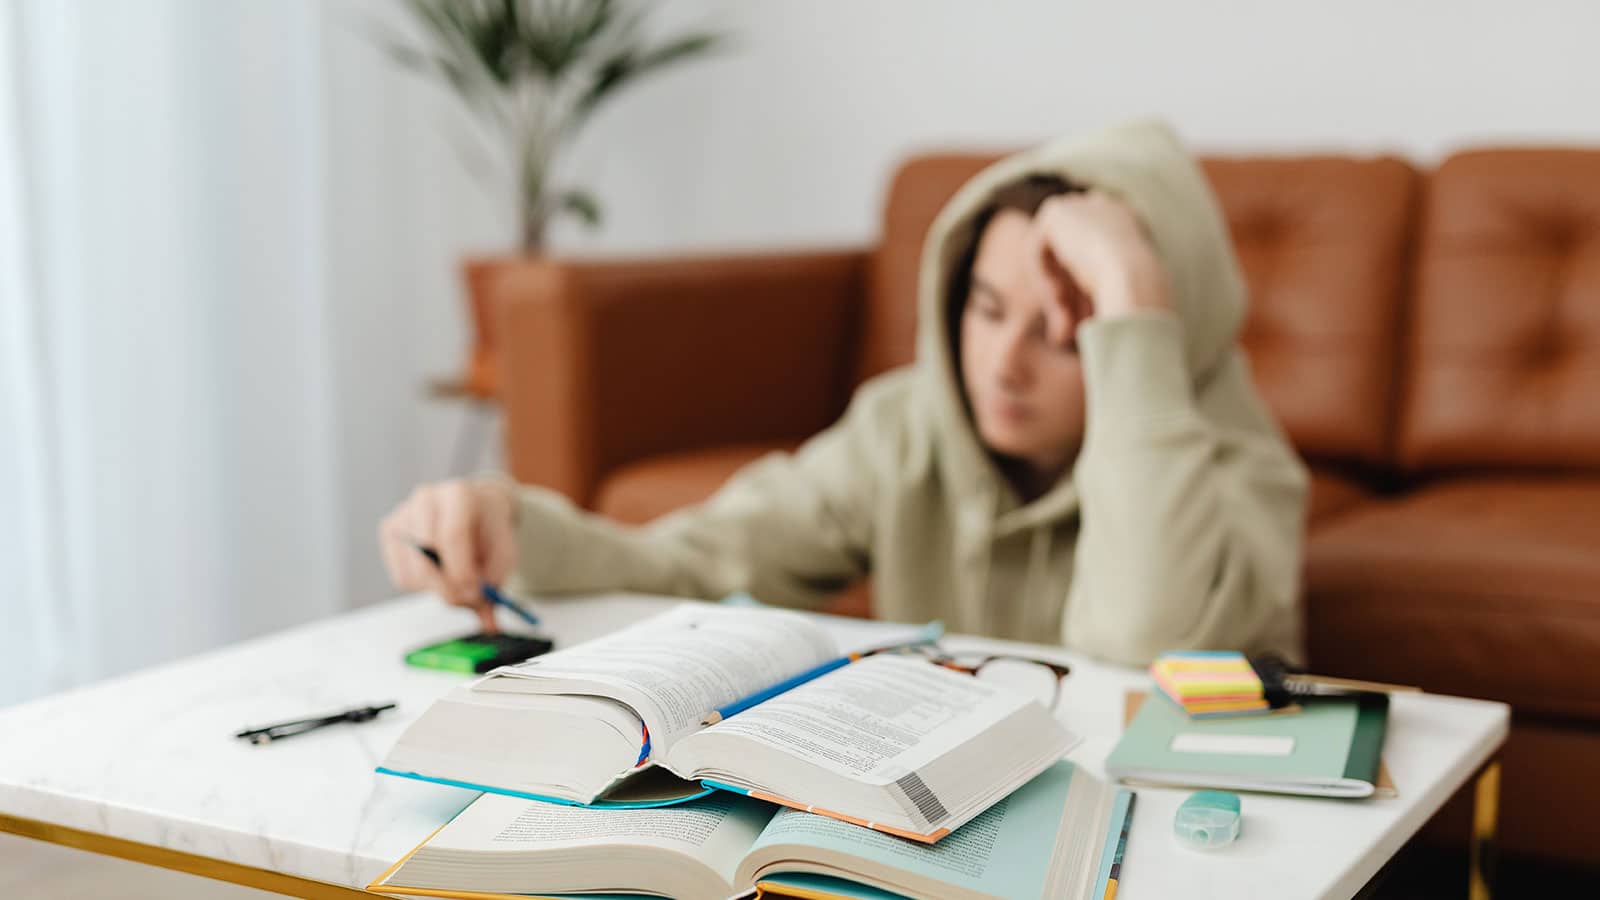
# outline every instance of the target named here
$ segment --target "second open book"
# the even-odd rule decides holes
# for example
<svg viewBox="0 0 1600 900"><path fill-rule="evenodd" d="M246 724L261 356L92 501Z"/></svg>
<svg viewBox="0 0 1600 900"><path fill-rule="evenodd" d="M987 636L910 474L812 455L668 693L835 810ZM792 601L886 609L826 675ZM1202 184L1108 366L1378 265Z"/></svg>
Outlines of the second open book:
<svg viewBox="0 0 1600 900"><path fill-rule="evenodd" d="M675 804L724 789L924 842L935 842L1048 768L1076 743L1048 710L1024 694L907 656L875 655L834 670L708 727L701 724L704 715L842 655L825 628L803 616L782 611L689 604L599 639L498 670L434 703L400 738L378 771L505 794L577 805L641 807Z"/></svg>
<svg viewBox="0 0 1600 900"><path fill-rule="evenodd" d="M368 886L372 892L477 900L535 897L632 898L642 895L723 900L733 894L823 900L1023 900L1101 900L1117 871L1120 837L1127 825L1133 798L1061 760L937 844L927 845L867 831L838 821L723 793L671 808L636 810L594 810L557 806L483 793L456 817Z"/></svg>

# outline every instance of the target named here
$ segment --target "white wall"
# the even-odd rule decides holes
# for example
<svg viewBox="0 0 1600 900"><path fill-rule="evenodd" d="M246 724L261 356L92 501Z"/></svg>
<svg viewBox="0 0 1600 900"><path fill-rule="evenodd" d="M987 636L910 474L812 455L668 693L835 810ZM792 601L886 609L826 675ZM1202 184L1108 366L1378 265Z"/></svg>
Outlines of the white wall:
<svg viewBox="0 0 1600 900"><path fill-rule="evenodd" d="M922 148L1017 146L1067 131L1143 114L1165 115L1199 149L1254 151L1392 151L1427 160L1460 146L1488 141L1577 140L1600 145L1600 2L1353 0L1314 3L1289 0L1164 0L981 2L946 0L769 0L762 2L678 2L667 8L673 21L726 24L741 45L718 61L685 68L616 101L581 142L571 172L597 187L610 214L603 234L587 235L569 224L557 234L563 248L601 252L863 241L875 234L883 189L895 161Z"/></svg>
<svg viewBox="0 0 1600 900"><path fill-rule="evenodd" d="M367 603L390 594L375 542L377 520L417 482L450 476L454 445L470 412L457 404L429 400L424 387L430 379L458 374L470 342L458 266L464 255L499 251L510 244L512 212L466 171L456 149L466 123L443 91L394 67L376 36L403 27L404 20L394 0L312 0L320 16L323 177L327 337L333 352L336 438L344 471L340 483L342 512L337 527L346 558L344 591L349 604ZM485 467L497 459L498 431L489 433Z"/></svg>

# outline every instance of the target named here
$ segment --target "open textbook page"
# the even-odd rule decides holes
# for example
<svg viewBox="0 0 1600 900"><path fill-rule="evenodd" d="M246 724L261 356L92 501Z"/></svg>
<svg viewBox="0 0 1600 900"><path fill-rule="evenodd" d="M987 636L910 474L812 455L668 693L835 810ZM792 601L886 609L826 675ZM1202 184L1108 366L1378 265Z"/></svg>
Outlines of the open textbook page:
<svg viewBox="0 0 1600 900"><path fill-rule="evenodd" d="M691 603L602 638L496 670L474 685L474 690L562 694L586 694L611 698L635 710L649 731L653 759L665 753L677 740L697 730L705 713L779 683L840 655L826 629L800 615L777 610L732 608Z"/></svg>
<svg viewBox="0 0 1600 900"><path fill-rule="evenodd" d="M1025 695L909 657L880 655L836 670L682 740L668 755L666 763L677 774L780 803L797 806L923 841L939 839L1061 758L1076 741L1044 708Z"/></svg>
<svg viewBox="0 0 1600 900"><path fill-rule="evenodd" d="M486 794L369 886L372 891L461 898L581 896L596 900L599 892L719 898L759 885L773 896L842 897L877 896L877 891L932 900L1101 899L1128 809L1128 792L1116 790L1065 761L1046 770L935 845L921 844L860 829L833 819L770 806L723 792L671 810L603 811L555 807Z"/></svg>
<svg viewBox="0 0 1600 900"><path fill-rule="evenodd" d="M1101 898L1127 810L1128 792L1115 789L1065 761L1056 764L934 846L917 844L859 830L823 817L783 809L773 818L740 864L735 881L740 884L758 884L778 897L795 887L811 888L813 896L859 896L862 892L843 888L862 885L902 895L941 900L995 900L999 898Z"/></svg>

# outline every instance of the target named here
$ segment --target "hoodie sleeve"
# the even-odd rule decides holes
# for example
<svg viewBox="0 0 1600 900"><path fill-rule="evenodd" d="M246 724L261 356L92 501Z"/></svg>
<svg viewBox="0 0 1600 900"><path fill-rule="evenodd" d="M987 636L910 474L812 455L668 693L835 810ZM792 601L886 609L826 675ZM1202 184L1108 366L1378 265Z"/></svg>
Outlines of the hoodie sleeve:
<svg viewBox="0 0 1600 900"><path fill-rule="evenodd" d="M563 496L541 488L523 488L519 502L517 591L543 596L624 591L713 599L744 590L766 604L812 608L868 571L878 451L893 434L895 418L869 384L860 391L844 418L791 454L773 453L742 469L710 499L640 527L625 526L576 507Z"/></svg>
<svg viewBox="0 0 1600 900"><path fill-rule="evenodd" d="M1266 649L1299 655L1299 571L1307 474L1256 393L1242 352L1232 347L1201 386L1192 386L1185 364L1181 321L1171 313L1143 312L1124 317L1086 321L1078 331L1087 393L1087 434L1074 472L1082 518L1064 623L1064 642L1098 656L1130 664L1145 664L1164 650L1192 648Z"/></svg>

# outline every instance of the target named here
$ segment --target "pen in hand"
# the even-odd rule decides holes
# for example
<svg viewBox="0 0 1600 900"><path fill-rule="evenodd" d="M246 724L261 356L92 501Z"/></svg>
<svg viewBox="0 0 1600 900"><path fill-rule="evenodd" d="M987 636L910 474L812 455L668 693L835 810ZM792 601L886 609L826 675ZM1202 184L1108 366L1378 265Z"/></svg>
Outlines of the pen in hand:
<svg viewBox="0 0 1600 900"><path fill-rule="evenodd" d="M508 600L500 590L485 580L480 586L481 594L491 605L507 609L520 618L531 627L539 627L541 623L537 617L522 607ZM443 567L442 559L435 548L413 541L411 545L432 562L442 573Z"/></svg>

